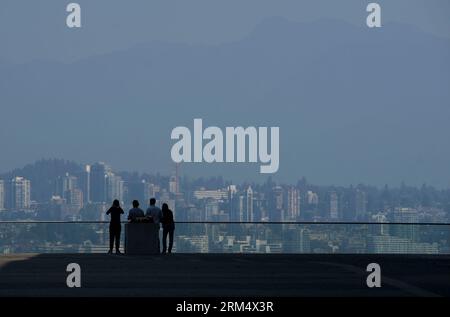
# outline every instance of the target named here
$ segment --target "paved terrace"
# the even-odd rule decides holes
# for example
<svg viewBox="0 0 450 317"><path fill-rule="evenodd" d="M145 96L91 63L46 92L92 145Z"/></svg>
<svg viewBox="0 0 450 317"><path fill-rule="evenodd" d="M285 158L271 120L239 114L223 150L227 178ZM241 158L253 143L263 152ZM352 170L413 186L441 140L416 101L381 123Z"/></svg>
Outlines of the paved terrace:
<svg viewBox="0 0 450 317"><path fill-rule="evenodd" d="M109 255L103 254L19 254L0 256L0 296L116 296L120 297L135 296L265 296L269 297L282 296L450 296L450 256L398 255L352 255L228 254L182 254L143 256ZM66 287L66 265L74 261L82 266L82 288L72 289ZM365 283L367 275L366 266L372 262L380 263L382 270L382 289L369 289Z"/></svg>

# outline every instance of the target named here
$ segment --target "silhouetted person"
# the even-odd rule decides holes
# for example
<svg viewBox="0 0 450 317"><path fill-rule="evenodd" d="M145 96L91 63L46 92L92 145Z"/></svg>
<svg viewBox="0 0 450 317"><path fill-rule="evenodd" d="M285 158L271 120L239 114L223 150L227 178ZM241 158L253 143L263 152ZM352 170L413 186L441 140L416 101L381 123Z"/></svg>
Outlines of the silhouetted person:
<svg viewBox="0 0 450 317"><path fill-rule="evenodd" d="M165 202L162 206L162 216L161 221L163 229L163 249L162 253L166 253L167 247L167 235L169 235L169 244L168 253L171 253L173 244L175 225L173 216L173 212L169 209L167 204Z"/></svg>
<svg viewBox="0 0 450 317"><path fill-rule="evenodd" d="M146 211L146 216L152 218L153 222L159 225L162 216L162 212L160 208L155 205L156 204L156 200L155 198L151 198L150 201L150 205Z"/></svg>
<svg viewBox="0 0 450 317"><path fill-rule="evenodd" d="M160 246L159 233L160 223L162 215L162 213L161 209L157 206L154 204L156 204L156 200L155 198L151 198L150 201L150 205L146 211L146 216L151 218L153 222L154 223L158 225L158 252L160 252Z"/></svg>
<svg viewBox="0 0 450 317"><path fill-rule="evenodd" d="M112 205L106 213L107 215L111 215L110 218L110 224L109 228L110 236L110 248L108 253L111 254L113 249L114 243L115 239L115 243L116 253L119 254L121 253L119 249L120 245L121 225L121 214L125 214L123 210L120 206L120 204L118 200L114 200Z"/></svg>
<svg viewBox="0 0 450 317"><path fill-rule="evenodd" d="M142 209L139 208L139 203L137 200L133 200L132 204L133 206L133 208L129 210L128 219L131 222L136 222L137 218L139 218L144 217L144 213Z"/></svg>

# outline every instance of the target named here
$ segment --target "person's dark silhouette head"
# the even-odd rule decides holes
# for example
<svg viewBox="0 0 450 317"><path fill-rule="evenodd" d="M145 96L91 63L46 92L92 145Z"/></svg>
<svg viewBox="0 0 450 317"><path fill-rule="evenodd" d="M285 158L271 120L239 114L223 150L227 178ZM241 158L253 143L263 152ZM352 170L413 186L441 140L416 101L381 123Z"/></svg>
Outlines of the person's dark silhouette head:
<svg viewBox="0 0 450 317"><path fill-rule="evenodd" d="M115 207L120 207L120 203L119 200L115 199L117 200L114 200L112 206Z"/></svg>
<svg viewBox="0 0 450 317"><path fill-rule="evenodd" d="M138 208L139 206L139 202L137 200L133 200L132 204L134 208Z"/></svg>
<svg viewBox="0 0 450 317"><path fill-rule="evenodd" d="M151 198L150 201L150 205L152 206L156 204L156 199L155 198Z"/></svg>
<svg viewBox="0 0 450 317"><path fill-rule="evenodd" d="M167 203L163 203L162 206L162 210L163 212L168 210L169 208L168 209L168 204Z"/></svg>

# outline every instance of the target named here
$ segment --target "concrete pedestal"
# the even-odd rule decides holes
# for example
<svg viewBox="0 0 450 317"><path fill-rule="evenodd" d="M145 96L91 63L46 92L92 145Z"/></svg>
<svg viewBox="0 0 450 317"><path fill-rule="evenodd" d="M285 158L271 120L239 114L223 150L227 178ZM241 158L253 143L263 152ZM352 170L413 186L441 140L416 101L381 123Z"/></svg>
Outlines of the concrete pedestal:
<svg viewBox="0 0 450 317"><path fill-rule="evenodd" d="M159 225L152 223L129 223L125 225L125 253L133 255L154 254L160 254L159 245Z"/></svg>

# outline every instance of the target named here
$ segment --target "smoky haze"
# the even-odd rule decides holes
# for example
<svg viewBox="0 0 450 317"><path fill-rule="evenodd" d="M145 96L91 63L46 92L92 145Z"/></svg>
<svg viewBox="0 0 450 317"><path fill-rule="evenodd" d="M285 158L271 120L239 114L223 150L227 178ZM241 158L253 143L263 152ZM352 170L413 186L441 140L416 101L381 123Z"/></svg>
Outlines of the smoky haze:
<svg viewBox="0 0 450 317"><path fill-rule="evenodd" d="M450 186L450 148L448 144L450 109L450 26L443 12L450 7L446 1L426 1L412 1L380 2L383 8L383 28L371 30L365 26L365 5L360 1L342 1L339 5L324 1L222 1L132 1L129 6L117 1L79 1L83 11L83 28L71 31L65 25L65 12L58 0L30 4L23 1L5 1L0 12L0 149L0 171L5 171L44 157L61 157L81 162L106 161L117 169L168 173L172 167L170 131L177 126L193 127L193 118L203 118L204 126L280 126L280 167L274 178L281 181L294 182L303 175L315 183L342 184L365 182L378 185L406 183ZM182 166L184 172L197 175L222 175L234 180L258 180L267 176L259 174L259 164L186 164Z"/></svg>

